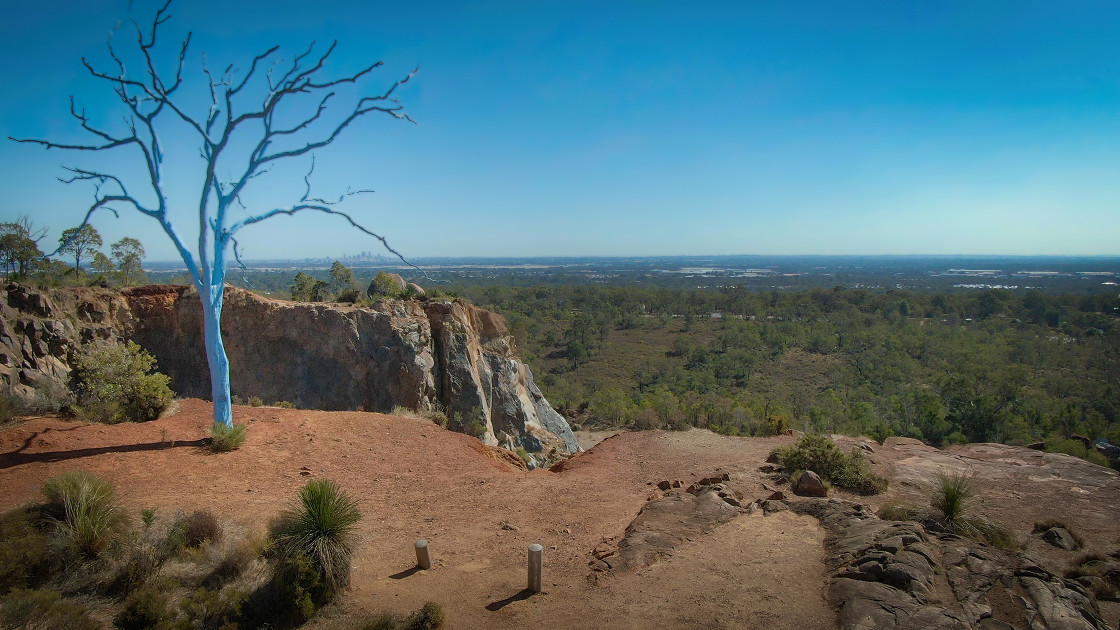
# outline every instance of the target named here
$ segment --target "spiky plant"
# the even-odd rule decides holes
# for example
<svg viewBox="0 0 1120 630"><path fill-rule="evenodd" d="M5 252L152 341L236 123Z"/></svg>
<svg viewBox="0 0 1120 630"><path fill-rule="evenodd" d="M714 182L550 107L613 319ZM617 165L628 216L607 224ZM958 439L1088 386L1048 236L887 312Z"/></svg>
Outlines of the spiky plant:
<svg viewBox="0 0 1120 630"><path fill-rule="evenodd" d="M272 528L272 536L280 551L288 556L303 555L315 563L330 591L334 592L347 586L349 582L355 525L362 518L357 504L331 480L312 480L299 491L297 505L284 511Z"/></svg>
<svg viewBox="0 0 1120 630"><path fill-rule="evenodd" d="M964 473L957 472L950 474L943 474L939 476L938 484L931 498L931 505L941 519L947 524L951 526L962 519L971 507L975 494L975 488L972 476Z"/></svg>
<svg viewBox="0 0 1120 630"><path fill-rule="evenodd" d="M74 470L51 478L43 484L42 491L58 515L56 519L58 531L86 556L95 557L103 551L123 533L127 524L126 515L117 502L114 489L109 482L83 470Z"/></svg>
<svg viewBox="0 0 1120 630"><path fill-rule="evenodd" d="M229 452L240 448L246 440L246 425L236 425L228 426L223 423L216 422L212 425L211 434L211 448L216 452Z"/></svg>

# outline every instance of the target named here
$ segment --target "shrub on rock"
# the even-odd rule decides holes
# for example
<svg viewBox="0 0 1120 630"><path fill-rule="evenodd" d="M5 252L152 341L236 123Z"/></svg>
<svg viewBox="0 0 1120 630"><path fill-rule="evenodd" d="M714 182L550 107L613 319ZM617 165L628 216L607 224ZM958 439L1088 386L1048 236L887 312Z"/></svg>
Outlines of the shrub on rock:
<svg viewBox="0 0 1120 630"><path fill-rule="evenodd" d="M75 411L81 416L93 421L111 423L130 421L141 422L157 419L170 403L174 395L169 387L169 377L160 373L153 373L156 363L154 357L130 340L123 345L87 346L79 356L71 378L78 399Z"/></svg>
<svg viewBox="0 0 1120 630"><path fill-rule="evenodd" d="M865 495L877 494L886 490L888 483L886 479L874 473L866 460L858 449L853 449L848 453L844 453L827 435L803 435L794 445L776 449L772 455L786 471L813 471L823 479L838 487Z"/></svg>

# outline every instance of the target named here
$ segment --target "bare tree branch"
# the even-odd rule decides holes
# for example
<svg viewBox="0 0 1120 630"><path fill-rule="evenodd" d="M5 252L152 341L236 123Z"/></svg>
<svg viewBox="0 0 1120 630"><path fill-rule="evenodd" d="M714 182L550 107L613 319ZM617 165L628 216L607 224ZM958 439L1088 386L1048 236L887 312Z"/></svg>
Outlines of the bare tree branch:
<svg viewBox="0 0 1120 630"><path fill-rule="evenodd" d="M306 211L313 211L342 217L354 228L380 241L383 247L407 265L426 275L425 271L408 260L399 252L389 245L385 237L368 229L359 223L347 213L326 205L322 205L302 203L289 208L275 209L265 213L245 219L231 226L224 234L225 239L231 238L244 227L264 221L275 216L284 215L293 216L298 213Z"/></svg>

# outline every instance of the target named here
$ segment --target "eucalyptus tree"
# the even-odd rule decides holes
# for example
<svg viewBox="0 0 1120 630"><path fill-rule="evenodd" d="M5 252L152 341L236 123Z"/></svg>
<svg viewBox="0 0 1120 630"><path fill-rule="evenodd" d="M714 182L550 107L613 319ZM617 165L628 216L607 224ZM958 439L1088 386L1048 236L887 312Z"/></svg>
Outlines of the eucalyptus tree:
<svg viewBox="0 0 1120 630"><path fill-rule="evenodd" d="M80 262L83 256L96 250L103 245L102 237L93 226L84 222L81 226L64 230L59 240L58 252L74 254L75 263L74 270L75 275L79 275L81 271Z"/></svg>
<svg viewBox="0 0 1120 630"><path fill-rule="evenodd" d="M36 228L28 216L23 215L12 222L0 223L0 262L4 267L5 280L9 279L10 272L14 272L16 277L24 277L31 269L37 261L44 256L37 243L46 235L46 228Z"/></svg>
<svg viewBox="0 0 1120 630"><path fill-rule="evenodd" d="M112 61L106 70L81 60L89 75L113 91L123 112L125 128L115 130L101 126L95 121L113 118L89 115L71 99L70 114L92 138L89 144L56 142L38 138L10 138L15 141L80 152L131 151L143 166L140 173L111 173L98 167L66 167L65 183L85 182L95 184L95 199L86 211L83 226L97 210L105 209L119 216L117 208L128 208L155 221L177 250L202 301L205 347L209 366L215 423L232 426L229 367L220 327L228 255L241 262L237 235L244 229L278 216L312 212L337 216L356 229L380 241L387 250L404 260L383 236L368 229L336 205L349 197L371 190L349 190L336 198L313 196L311 188L315 151L329 146L357 120L373 113L411 122L394 94L416 71L378 91L368 91L362 85L383 62L373 63L352 74L330 78L324 68L337 43L323 49L314 43L288 61L281 58L279 45L253 57L244 73L231 64L218 73L210 70L203 55L200 78L207 87L203 99L180 92L191 35L187 36L170 59L174 72L161 71L166 62L157 53L157 34L170 17L168 0L143 27L131 18L125 27L132 31L129 65L110 37L108 51ZM194 138L201 161L200 175L193 185L197 201L198 241L193 248L180 236L172 220L172 206L163 168L168 151L181 151L176 143L166 145L160 138L185 133ZM249 211L242 200L254 180L277 165L299 159L308 162L304 194L292 203ZM340 91L352 88L364 94L328 114Z"/></svg>
<svg viewBox="0 0 1120 630"><path fill-rule="evenodd" d="M94 253L90 266L93 271L108 278L117 268L111 259L102 252L98 251Z"/></svg>
<svg viewBox="0 0 1120 630"><path fill-rule="evenodd" d="M111 246L112 257L116 262L123 277L124 284L131 284L134 278L139 279L142 273L141 263L145 254L145 250L139 240L129 237L124 237Z"/></svg>

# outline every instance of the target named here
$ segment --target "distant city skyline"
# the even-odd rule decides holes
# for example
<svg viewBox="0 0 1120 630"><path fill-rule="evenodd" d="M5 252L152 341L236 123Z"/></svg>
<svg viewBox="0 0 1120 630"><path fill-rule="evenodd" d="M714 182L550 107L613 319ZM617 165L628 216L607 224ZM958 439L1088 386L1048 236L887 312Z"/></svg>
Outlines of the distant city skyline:
<svg viewBox="0 0 1120 630"><path fill-rule="evenodd" d="M344 208L408 257L762 255L1120 255L1120 57L1114 53L1120 5L1106 2L811 3L770 5L720 2L691 7L669 2L401 3L177 0L155 53L171 73L183 35L194 31L184 70L186 107L204 117L209 96L200 80L202 52L210 68L247 67L253 56L279 44L287 61L317 39L319 51L336 38L339 46L327 68L333 77L384 60L366 81L364 93L378 93L420 66L397 96L417 125L382 116L364 118L316 156L313 195L334 198L352 188L377 190L348 201ZM112 28L132 10L139 23L149 22L158 5L142 0L87 3L11 6L0 30L6 44L0 69L9 95L0 104L3 135L88 143L68 109L71 94L98 125L121 129L121 104L85 71L81 59L108 70L105 44ZM41 247L52 250L62 230L77 225L92 200L93 186L58 183L62 165L95 165L126 177L141 191L140 165L124 151L107 156L69 153L0 141L0 180L7 194L0 208L0 222L24 215L51 230ZM310 216L276 219L246 229L240 239L246 257L254 260L340 257L362 251L391 255L339 218ZM198 191L189 187L198 147L181 126L162 132L170 158L166 174L178 231L190 243L197 237ZM154 221L122 206L119 220L103 210L92 221L108 245L125 235L141 239L149 260L172 261L177 255ZM266 177L245 198L253 213L298 200L310 161L299 161ZM123 49L130 31L120 28L113 45Z"/></svg>

